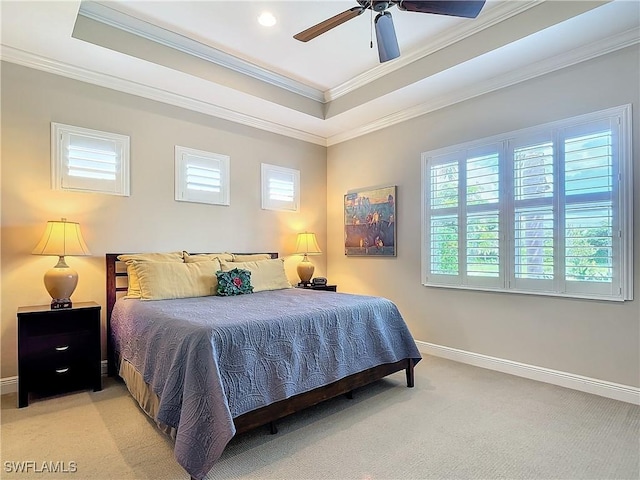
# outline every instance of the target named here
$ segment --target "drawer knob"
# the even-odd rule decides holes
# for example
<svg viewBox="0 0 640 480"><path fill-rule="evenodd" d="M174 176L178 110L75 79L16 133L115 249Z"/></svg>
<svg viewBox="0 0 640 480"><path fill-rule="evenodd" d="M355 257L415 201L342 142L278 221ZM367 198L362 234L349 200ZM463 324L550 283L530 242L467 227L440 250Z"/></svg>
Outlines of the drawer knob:
<svg viewBox="0 0 640 480"><path fill-rule="evenodd" d="M65 368L59 369L54 370L57 371L55 372L59 374L66 373L69 369L69 367Z"/></svg>
<svg viewBox="0 0 640 480"><path fill-rule="evenodd" d="M63 346L61 346L55 347L55 350L58 351L65 351L70 347L67 345Z"/></svg>

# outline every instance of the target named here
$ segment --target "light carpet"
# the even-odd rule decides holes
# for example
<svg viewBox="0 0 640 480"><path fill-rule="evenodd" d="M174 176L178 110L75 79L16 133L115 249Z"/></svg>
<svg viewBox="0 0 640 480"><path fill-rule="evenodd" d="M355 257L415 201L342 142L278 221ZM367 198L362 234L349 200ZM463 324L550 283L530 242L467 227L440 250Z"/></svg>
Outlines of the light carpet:
<svg viewBox="0 0 640 480"><path fill-rule="evenodd" d="M207 479L640 479L640 407L602 397L429 356L416 366L416 387L406 389L403 371L355 392L353 401L342 396L280 421L278 435L269 435L265 427L233 439ZM172 442L164 436L138 407L122 383L106 378L102 392L87 391L33 401L27 408L17 409L15 393L1 397L1 479L186 479L190 478L173 459ZM18 462L32 461L34 466L29 473L15 473ZM60 469L75 465L76 472L46 472L51 465Z"/></svg>

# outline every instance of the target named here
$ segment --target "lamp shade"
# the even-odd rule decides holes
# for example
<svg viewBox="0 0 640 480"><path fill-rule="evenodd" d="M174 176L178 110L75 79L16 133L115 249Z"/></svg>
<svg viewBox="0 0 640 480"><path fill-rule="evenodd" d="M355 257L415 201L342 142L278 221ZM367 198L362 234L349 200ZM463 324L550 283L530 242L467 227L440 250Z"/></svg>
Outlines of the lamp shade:
<svg viewBox="0 0 640 480"><path fill-rule="evenodd" d="M39 255L64 256L85 256L91 254L82 236L79 223L73 222L67 222L64 217L59 221L48 221L46 229L40 241L31 253Z"/></svg>
<svg viewBox="0 0 640 480"><path fill-rule="evenodd" d="M297 237L297 242L295 252L295 254L310 255L317 255L322 253L318 245L315 234L306 232L304 233L299 233Z"/></svg>

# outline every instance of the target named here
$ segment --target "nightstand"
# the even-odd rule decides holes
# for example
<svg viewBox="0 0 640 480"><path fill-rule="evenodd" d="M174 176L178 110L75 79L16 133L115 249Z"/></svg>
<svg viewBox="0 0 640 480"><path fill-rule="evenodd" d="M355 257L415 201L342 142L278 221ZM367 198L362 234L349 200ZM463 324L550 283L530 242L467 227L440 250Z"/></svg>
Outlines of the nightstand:
<svg viewBox="0 0 640 480"><path fill-rule="evenodd" d="M336 292L337 290L337 285L314 285L310 284L305 286L298 285L297 288L301 288L315 290Z"/></svg>
<svg viewBox="0 0 640 480"><path fill-rule="evenodd" d="M28 393L35 392L46 394L57 394L90 387L95 391L102 390L101 367L100 321L100 305L94 302L74 303L72 308L51 310L50 305L22 307L18 308L18 407L28 406Z"/></svg>

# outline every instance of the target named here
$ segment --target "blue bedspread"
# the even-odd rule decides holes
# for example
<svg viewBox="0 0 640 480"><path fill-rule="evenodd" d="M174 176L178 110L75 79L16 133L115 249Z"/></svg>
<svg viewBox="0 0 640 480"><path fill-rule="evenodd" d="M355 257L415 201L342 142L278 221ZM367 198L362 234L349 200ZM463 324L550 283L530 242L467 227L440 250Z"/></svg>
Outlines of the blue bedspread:
<svg viewBox="0 0 640 480"><path fill-rule="evenodd" d="M381 364L412 358L418 360L422 358L395 304L384 298L291 288L230 297L215 296L174 300L148 301L121 299L116 304L110 321L116 350L138 370L160 399L159 410L156 420L177 429L175 448L176 459L190 475L198 479L205 476L235 433L233 418L255 409L313 389Z"/></svg>

